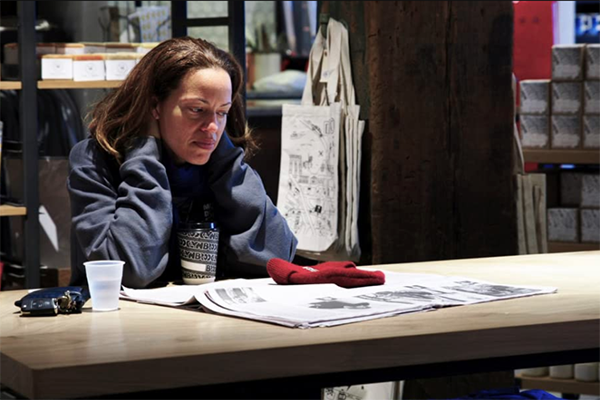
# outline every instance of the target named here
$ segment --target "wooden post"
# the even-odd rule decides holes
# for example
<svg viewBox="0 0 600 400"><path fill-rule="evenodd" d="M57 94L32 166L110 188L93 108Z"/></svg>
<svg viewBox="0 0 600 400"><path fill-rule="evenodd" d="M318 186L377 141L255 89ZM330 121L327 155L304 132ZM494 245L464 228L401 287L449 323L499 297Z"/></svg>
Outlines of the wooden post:
<svg viewBox="0 0 600 400"><path fill-rule="evenodd" d="M370 99L369 132L371 140L371 208L372 260L373 264L517 254L517 227L512 173L513 155L513 109L511 89L513 12L511 2L409 2L363 2L365 7Z"/></svg>

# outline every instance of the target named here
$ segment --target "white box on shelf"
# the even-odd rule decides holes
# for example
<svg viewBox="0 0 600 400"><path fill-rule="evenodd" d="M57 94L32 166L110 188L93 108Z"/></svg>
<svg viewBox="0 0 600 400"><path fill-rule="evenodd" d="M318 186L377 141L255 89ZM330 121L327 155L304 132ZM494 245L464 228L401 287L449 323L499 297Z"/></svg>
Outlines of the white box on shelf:
<svg viewBox="0 0 600 400"><path fill-rule="evenodd" d="M588 80L584 82L584 114L600 114L600 81Z"/></svg>
<svg viewBox="0 0 600 400"><path fill-rule="evenodd" d="M56 43L56 54L65 54L69 55L84 54L84 52L85 46L81 43Z"/></svg>
<svg viewBox="0 0 600 400"><path fill-rule="evenodd" d="M84 46L84 53L87 54L93 54L104 53L106 52L106 48L104 42L81 42Z"/></svg>
<svg viewBox="0 0 600 400"><path fill-rule="evenodd" d="M549 372L549 367L539 367L535 368L528 368L519 370L519 371L523 376L536 377L541 377L548 376Z"/></svg>
<svg viewBox="0 0 600 400"><path fill-rule="evenodd" d="M57 54L48 54L41 57L41 74L42 80L53 80L51 79L69 80L73 80L73 60L71 55Z"/></svg>
<svg viewBox="0 0 600 400"><path fill-rule="evenodd" d="M522 146L525 148L549 148L550 136L549 115L535 115L521 114L519 117L522 140Z"/></svg>
<svg viewBox="0 0 600 400"><path fill-rule="evenodd" d="M105 42L106 53L126 53L137 52L139 45L136 43L131 43L109 42Z"/></svg>
<svg viewBox="0 0 600 400"><path fill-rule="evenodd" d="M552 82L552 114L566 114L573 115L581 113L582 109L582 82Z"/></svg>
<svg viewBox="0 0 600 400"><path fill-rule="evenodd" d="M39 57L40 56L47 54L55 54L56 52L56 47L55 43L37 43L36 46L36 53Z"/></svg>
<svg viewBox="0 0 600 400"><path fill-rule="evenodd" d="M585 382L597 382L599 379L599 363L583 363L574 365L574 374L575 380Z"/></svg>
<svg viewBox="0 0 600 400"><path fill-rule="evenodd" d="M567 242L579 242L579 233L578 208L548 208L547 212L548 232L548 241Z"/></svg>
<svg viewBox="0 0 600 400"><path fill-rule="evenodd" d="M551 148L579 148L581 143L581 120L580 116L560 115L551 115Z"/></svg>
<svg viewBox="0 0 600 400"><path fill-rule="evenodd" d="M586 79L591 80L600 80L600 44L586 44L585 51Z"/></svg>
<svg viewBox="0 0 600 400"><path fill-rule="evenodd" d="M600 243L600 209L580 209L581 231L581 241L589 243Z"/></svg>
<svg viewBox="0 0 600 400"><path fill-rule="evenodd" d="M567 365L550 366L550 377L558 379L573 379L574 375L574 365L572 364L565 364Z"/></svg>
<svg viewBox="0 0 600 400"><path fill-rule="evenodd" d="M564 80L573 81L583 80L583 71L585 46L578 44L570 44L568 45L554 45L552 48L552 80L556 81Z"/></svg>
<svg viewBox="0 0 600 400"><path fill-rule="evenodd" d="M543 80L524 80L520 82L520 114L549 114L550 110L550 80Z"/></svg>
<svg viewBox="0 0 600 400"><path fill-rule="evenodd" d="M98 54L86 54L82 55L73 55L73 81L101 81L105 80L105 74L104 55Z"/></svg>
<svg viewBox="0 0 600 400"><path fill-rule="evenodd" d="M600 115L583 115L583 147L590 149L596 149L600 148Z"/></svg>
<svg viewBox="0 0 600 400"><path fill-rule="evenodd" d="M118 53L114 54L105 54L106 72L106 80L124 80L137 63L138 55L137 53Z"/></svg>
<svg viewBox="0 0 600 400"><path fill-rule="evenodd" d="M147 42L145 43L139 43L139 44L137 48L137 52L142 54L146 54L159 44L161 42Z"/></svg>
<svg viewBox="0 0 600 400"><path fill-rule="evenodd" d="M592 207L596 208L600 207L600 174L580 173L562 173L560 176L560 193L561 205L565 206L586 207Z"/></svg>

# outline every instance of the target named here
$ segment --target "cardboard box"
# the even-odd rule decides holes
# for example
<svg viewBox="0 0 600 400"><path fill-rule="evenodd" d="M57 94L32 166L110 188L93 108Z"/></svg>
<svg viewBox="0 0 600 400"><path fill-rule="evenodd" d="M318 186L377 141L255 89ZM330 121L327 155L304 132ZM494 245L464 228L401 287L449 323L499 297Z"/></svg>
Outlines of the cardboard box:
<svg viewBox="0 0 600 400"><path fill-rule="evenodd" d="M69 55L84 54L85 48L84 44L78 43L56 43L56 54L65 54Z"/></svg>
<svg viewBox="0 0 600 400"><path fill-rule="evenodd" d="M100 81L105 80L105 66L104 55L100 54L85 54L81 55L73 55L73 81Z"/></svg>
<svg viewBox="0 0 600 400"><path fill-rule="evenodd" d="M2 74L4 80L20 80L19 55L18 43L8 43L3 46L4 54L4 61L2 65ZM36 53L37 57L36 62L37 79L40 79L41 75L41 56L48 54L55 54L55 43L36 43Z"/></svg>
<svg viewBox="0 0 600 400"><path fill-rule="evenodd" d="M591 243L600 243L600 209L580 209L581 241Z"/></svg>
<svg viewBox="0 0 600 400"><path fill-rule="evenodd" d="M116 53L112 54L105 54L106 74L106 80L123 80L127 77L129 73L135 66L137 62L139 55L136 53Z"/></svg>
<svg viewBox="0 0 600 400"><path fill-rule="evenodd" d="M586 79L591 80L600 80L600 44L586 44L585 49Z"/></svg>
<svg viewBox="0 0 600 400"><path fill-rule="evenodd" d="M87 54L92 54L105 53L106 51L105 43L103 42L81 42L84 46L84 53Z"/></svg>
<svg viewBox="0 0 600 400"><path fill-rule="evenodd" d="M578 208L549 208L547 211L548 233L548 241L567 242L579 242L579 229Z"/></svg>
<svg viewBox="0 0 600 400"><path fill-rule="evenodd" d="M139 45L137 47L137 52L142 54L146 54L149 52L161 42L148 42L146 43L139 43Z"/></svg>
<svg viewBox="0 0 600 400"><path fill-rule="evenodd" d="M585 46L583 45L571 44L573 45L556 45L552 46L552 81L579 81L583 79L583 70Z"/></svg>
<svg viewBox="0 0 600 400"><path fill-rule="evenodd" d="M580 114L583 108L582 105L582 82L552 82L552 114L562 114L573 115Z"/></svg>
<svg viewBox="0 0 600 400"><path fill-rule="evenodd" d="M73 79L73 60L71 55L59 54L48 54L41 57L41 78L44 80L58 79L71 80Z"/></svg>
<svg viewBox="0 0 600 400"><path fill-rule="evenodd" d="M4 56L3 63L9 65L15 65L19 64L18 55L18 44L16 43L6 43L3 47L3 52Z"/></svg>
<svg viewBox="0 0 600 400"><path fill-rule="evenodd" d="M550 134L549 115L533 115L521 114L519 117L522 140L522 146L525 148L548 148L550 141Z"/></svg>
<svg viewBox="0 0 600 400"><path fill-rule="evenodd" d="M137 52L138 44L134 43L129 43L109 42L105 42L106 53L112 54L113 53L126 53Z"/></svg>
<svg viewBox="0 0 600 400"><path fill-rule="evenodd" d="M600 81L594 81L588 80L584 82L584 114L600 114Z"/></svg>
<svg viewBox="0 0 600 400"><path fill-rule="evenodd" d="M596 208L600 207L600 174L580 173L561 173L561 206L588 207Z"/></svg>
<svg viewBox="0 0 600 400"><path fill-rule="evenodd" d="M600 115L583 115L583 147L589 149L596 149L600 148Z"/></svg>
<svg viewBox="0 0 600 400"><path fill-rule="evenodd" d="M550 110L550 80L524 80L520 82L520 114L549 114Z"/></svg>
<svg viewBox="0 0 600 400"><path fill-rule="evenodd" d="M551 148L579 148L581 144L581 120L580 116L558 115L551 115Z"/></svg>

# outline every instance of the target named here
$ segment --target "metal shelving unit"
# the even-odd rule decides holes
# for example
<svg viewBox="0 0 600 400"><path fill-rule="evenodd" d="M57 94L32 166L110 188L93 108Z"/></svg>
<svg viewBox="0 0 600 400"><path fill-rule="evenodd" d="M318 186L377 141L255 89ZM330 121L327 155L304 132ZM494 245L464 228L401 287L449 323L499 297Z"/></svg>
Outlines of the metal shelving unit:
<svg viewBox="0 0 600 400"><path fill-rule="evenodd" d="M600 164L600 150L596 149L570 149L566 150L554 149L524 149L523 152L525 162L548 164ZM548 251L551 253L570 252L600 250L600 243L581 243L559 242L548 242Z"/></svg>
<svg viewBox="0 0 600 400"><path fill-rule="evenodd" d="M40 288L40 243L39 214L38 160L39 154L37 136L38 129L37 116L37 89L97 89L118 87L123 81L109 81L79 82L63 80L54 80L38 81L36 57L36 1L21 1L16 3L19 23L18 37L20 74L21 81L0 81L0 90L21 90L19 109L20 127L23 155L24 180L23 207L18 207L7 205L0 206L0 216L24 216L24 246L23 263L25 270L25 288ZM213 26L226 25L229 29L229 42L230 50L245 69L245 13L244 2L228 1L228 17L216 18L187 19L187 1L172 1L171 8L173 37L186 35L188 26Z"/></svg>
<svg viewBox="0 0 600 400"><path fill-rule="evenodd" d="M21 90L22 86L20 81L0 81L0 90Z"/></svg>
<svg viewBox="0 0 600 400"><path fill-rule="evenodd" d="M37 135L38 130L37 111L36 29L36 2L17 2L17 9L19 24L18 37L21 92L19 108L20 127L23 150L23 201L26 211L24 222L24 236L23 263L25 270L25 288L40 288L40 262L39 211L38 161L39 155Z"/></svg>
<svg viewBox="0 0 600 400"><path fill-rule="evenodd" d="M0 205L0 217L17 216L26 216L27 214L27 210L25 207L21 207L9 205Z"/></svg>

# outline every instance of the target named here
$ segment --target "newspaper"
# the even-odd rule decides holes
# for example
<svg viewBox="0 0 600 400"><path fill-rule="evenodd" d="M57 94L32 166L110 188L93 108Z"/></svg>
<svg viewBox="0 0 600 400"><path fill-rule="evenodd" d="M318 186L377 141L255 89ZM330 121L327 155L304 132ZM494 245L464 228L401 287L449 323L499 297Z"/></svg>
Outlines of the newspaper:
<svg viewBox="0 0 600 400"><path fill-rule="evenodd" d="M121 298L142 302L176 307L183 306L200 308L207 312L261 321L296 328L327 327L415 312L432 311L442 307L459 306L557 292L556 288L548 287L504 285L465 277L421 274L386 272L386 281L384 285L347 289L331 284L297 285L278 285L271 278L249 280L243 279L230 280L201 285L172 286L158 289L122 289Z"/></svg>

